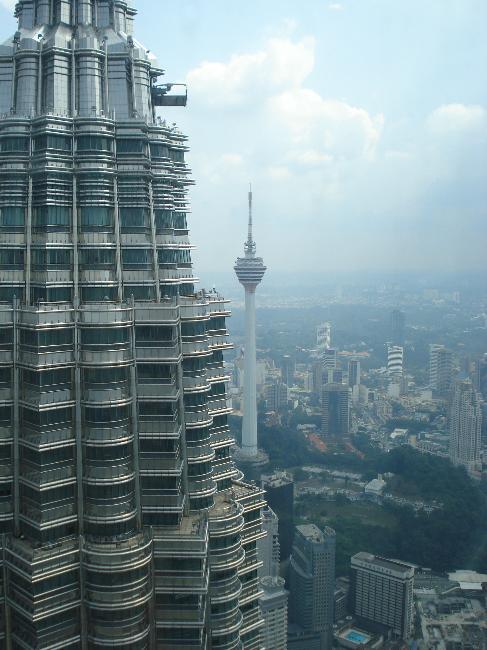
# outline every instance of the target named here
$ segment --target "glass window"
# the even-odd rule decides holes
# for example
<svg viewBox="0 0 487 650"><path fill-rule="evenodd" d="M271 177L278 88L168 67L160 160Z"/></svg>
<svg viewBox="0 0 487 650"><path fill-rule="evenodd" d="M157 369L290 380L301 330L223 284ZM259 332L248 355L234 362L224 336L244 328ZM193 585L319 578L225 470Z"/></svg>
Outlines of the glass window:
<svg viewBox="0 0 487 650"><path fill-rule="evenodd" d="M208 323L205 321L194 321L192 322L182 322L181 327L181 332L183 337L188 337L201 336L206 334L207 330Z"/></svg>
<svg viewBox="0 0 487 650"><path fill-rule="evenodd" d="M97 346L99 345L126 344L130 341L128 328L90 328L88 329L81 329L80 333L81 335L81 341L82 345Z"/></svg>
<svg viewBox="0 0 487 650"><path fill-rule="evenodd" d="M28 152L29 148L29 138L25 137L5 137L0 140L0 152Z"/></svg>
<svg viewBox="0 0 487 650"><path fill-rule="evenodd" d="M158 231L172 229L174 228L174 223L173 212L170 210L155 210L155 220L156 230Z"/></svg>
<svg viewBox="0 0 487 650"><path fill-rule="evenodd" d="M122 261L124 269L134 269L143 268L147 269L151 267L152 263L152 251L149 249L122 249Z"/></svg>
<svg viewBox="0 0 487 650"><path fill-rule="evenodd" d="M115 286L101 286L97 287L81 287L81 298L83 302L100 302L109 301L114 302L118 300L118 288Z"/></svg>
<svg viewBox="0 0 487 650"><path fill-rule="evenodd" d="M50 149L60 151L71 151L72 145L71 137L65 135L55 134L44 134L36 137L34 140L34 147L36 151L38 151Z"/></svg>
<svg viewBox="0 0 487 650"><path fill-rule="evenodd" d="M38 330L20 329L20 343L25 347L31 348L46 347L55 347L60 348L72 346L74 338L74 330L71 328L58 328L60 329L48 330Z"/></svg>
<svg viewBox="0 0 487 650"><path fill-rule="evenodd" d="M93 423L101 423L108 424L116 421L127 420L129 417L129 410L128 406L119 406L121 407L107 408L85 407L84 410L84 418L86 422Z"/></svg>
<svg viewBox="0 0 487 650"><path fill-rule="evenodd" d="M113 228L113 208L108 207L89 206L79 208L79 221L81 230L85 231L102 230L109 230Z"/></svg>
<svg viewBox="0 0 487 650"><path fill-rule="evenodd" d="M185 230L187 229L187 222L186 213L181 213L175 212L173 216L174 222L174 229L178 229Z"/></svg>
<svg viewBox="0 0 487 650"><path fill-rule="evenodd" d="M164 248L162 249L158 249L158 259L159 265L174 264L182 266L183 265L191 265L191 257L189 249L174 249Z"/></svg>
<svg viewBox="0 0 487 650"><path fill-rule="evenodd" d="M42 387L50 387L71 384L72 378L72 368L60 368L62 369L57 369L42 371L36 371L25 369L22 370L22 378L24 383L41 388Z"/></svg>
<svg viewBox="0 0 487 650"><path fill-rule="evenodd" d="M167 145L162 143L150 143L150 150L152 158L169 158L169 150Z"/></svg>
<svg viewBox="0 0 487 650"><path fill-rule="evenodd" d="M144 153L146 141L138 139L117 139L117 154L122 153Z"/></svg>
<svg viewBox="0 0 487 650"><path fill-rule="evenodd" d="M31 290L31 299L33 303L40 302L65 302L69 303L72 302L72 287L47 287L43 286L39 287L35 286Z"/></svg>
<svg viewBox="0 0 487 650"><path fill-rule="evenodd" d="M0 302L4 302L11 303L13 302L14 298L21 301L23 300L24 292L24 286L0 286Z"/></svg>
<svg viewBox="0 0 487 650"><path fill-rule="evenodd" d="M18 268L22 269L24 265L24 249L16 249L13 248L9 249L0 249L0 267L9 268L13 269Z"/></svg>
<svg viewBox="0 0 487 650"><path fill-rule="evenodd" d="M83 378L85 383L91 385L105 385L115 383L126 382L129 378L129 367L115 367L105 368L87 368L83 370Z"/></svg>
<svg viewBox="0 0 487 650"><path fill-rule="evenodd" d="M170 383L172 379L171 368L169 365L159 364L139 364L137 367L137 375L139 383Z"/></svg>
<svg viewBox="0 0 487 650"><path fill-rule="evenodd" d="M0 207L0 227L6 230L11 229L15 231L19 230L23 230L25 222L25 208L18 206Z"/></svg>
<svg viewBox="0 0 487 650"><path fill-rule="evenodd" d="M41 268L51 266L59 268L65 268L69 269L71 267L72 259L71 261L72 253L70 249L32 249L32 263L33 267L39 267Z"/></svg>
<svg viewBox="0 0 487 650"><path fill-rule="evenodd" d="M165 298L175 297L179 295L179 284L170 283L172 284L165 283L161 283L160 286L161 296Z"/></svg>
<svg viewBox="0 0 487 650"><path fill-rule="evenodd" d="M120 225L123 232L130 232L142 229L147 229L150 227L149 210L145 208L128 207L130 208L120 208Z"/></svg>
<svg viewBox="0 0 487 650"><path fill-rule="evenodd" d="M116 253L115 249L101 248L81 249L79 255L80 266L87 268L94 268L113 267L115 264Z"/></svg>
<svg viewBox="0 0 487 650"><path fill-rule="evenodd" d="M123 292L125 301L130 301L133 296L135 301L146 301L155 300L155 287L152 285L125 285Z"/></svg>
<svg viewBox="0 0 487 650"><path fill-rule="evenodd" d="M139 401L139 415L142 417L152 417L150 416L161 417L172 416L174 415L173 404L166 402L159 401L155 402L149 402Z"/></svg>
<svg viewBox="0 0 487 650"><path fill-rule="evenodd" d="M88 135L78 136L77 143L77 151L102 151L107 152L111 151L111 141L109 138L102 136Z"/></svg>
<svg viewBox="0 0 487 650"><path fill-rule="evenodd" d="M71 208L64 206L50 205L48 206L36 206L33 210L33 227L38 229L49 228L57 229L58 228L63 229L71 227Z"/></svg>
<svg viewBox="0 0 487 650"><path fill-rule="evenodd" d="M175 162L185 163L184 162L184 152L180 150L176 150L172 149L169 151L171 160Z"/></svg>
<svg viewBox="0 0 487 650"><path fill-rule="evenodd" d="M169 326L136 326L136 345L140 347L153 347L158 345L156 344L172 342L174 338L173 328Z"/></svg>

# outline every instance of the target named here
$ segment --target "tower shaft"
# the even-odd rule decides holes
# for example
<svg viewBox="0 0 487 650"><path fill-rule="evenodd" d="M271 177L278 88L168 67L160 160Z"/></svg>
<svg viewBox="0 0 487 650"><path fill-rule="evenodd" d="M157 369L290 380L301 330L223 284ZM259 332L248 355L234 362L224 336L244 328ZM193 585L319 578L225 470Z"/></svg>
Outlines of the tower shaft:
<svg viewBox="0 0 487 650"><path fill-rule="evenodd" d="M245 289L245 347L244 370L244 410L242 432L242 449L245 454L250 457L254 457L258 454L257 439L257 415L256 392L256 346L255 323L255 289L247 286Z"/></svg>

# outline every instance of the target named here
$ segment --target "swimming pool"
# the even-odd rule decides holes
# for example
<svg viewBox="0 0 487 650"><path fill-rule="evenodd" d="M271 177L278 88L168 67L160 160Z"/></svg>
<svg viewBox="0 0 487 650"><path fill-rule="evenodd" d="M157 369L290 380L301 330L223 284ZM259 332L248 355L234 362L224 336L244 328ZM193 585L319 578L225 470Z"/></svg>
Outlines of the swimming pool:
<svg viewBox="0 0 487 650"><path fill-rule="evenodd" d="M346 640L350 641L357 644L362 644L366 643L371 639L368 636L359 632L354 630L350 630L346 636Z"/></svg>

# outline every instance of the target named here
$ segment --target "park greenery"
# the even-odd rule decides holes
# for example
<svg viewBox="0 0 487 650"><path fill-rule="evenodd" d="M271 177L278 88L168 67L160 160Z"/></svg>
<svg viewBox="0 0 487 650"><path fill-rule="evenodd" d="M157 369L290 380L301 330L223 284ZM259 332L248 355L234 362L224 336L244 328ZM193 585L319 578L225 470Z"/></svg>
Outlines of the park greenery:
<svg viewBox="0 0 487 650"><path fill-rule="evenodd" d="M270 456L272 467L295 469L308 465L319 465L327 469L344 469L361 474L364 480L369 480L379 474L393 474L388 479L387 491L413 501L438 502L443 507L430 513L423 511L417 512L410 507L386 503L382 505L350 503L345 497L338 497L333 506L322 497L306 497L305 508L298 504L297 517L335 528L337 535L337 570L339 574L347 572L350 556L361 550L396 558L438 571L469 568L487 572L487 506L486 491L481 484L475 483L462 468L453 467L447 459L421 454L410 447L399 447L388 453L382 453L370 444L365 434L356 435L353 445L362 452L361 456L348 452L321 453L310 446L304 435L293 426L267 426L261 417L259 424L260 442ZM298 471L294 478L302 479L303 475Z"/></svg>

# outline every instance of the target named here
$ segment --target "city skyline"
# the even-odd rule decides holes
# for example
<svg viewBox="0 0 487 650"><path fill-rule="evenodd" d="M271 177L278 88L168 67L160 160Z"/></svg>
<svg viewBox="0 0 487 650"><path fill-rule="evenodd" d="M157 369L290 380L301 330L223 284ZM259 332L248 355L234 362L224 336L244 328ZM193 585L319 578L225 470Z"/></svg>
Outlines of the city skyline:
<svg viewBox="0 0 487 650"><path fill-rule="evenodd" d="M149 48L164 31L163 56L178 51L166 81L188 82L190 111L168 112L196 144L189 160L198 186L193 190L195 261L202 272L230 269L241 242L235 235L244 227L246 213L239 199L249 178L254 178L254 193L259 206L257 239L263 243L273 242L266 261L276 271L288 268L321 271L332 269L433 269L437 267L485 269L485 192L484 183L487 91L481 82L487 49L482 26L487 20L487 6L478 0L443 3L397 2L393 9L383 0L371 4L349 0L340 3L312 0L301 7L287 0L251 4L243 10L216 1L209 4L194 0L175 5L140 0L135 3L141 14L138 38ZM1 7L2 40L16 29L9 2ZM222 246L218 258L206 252L215 233ZM180 48L179 43L190 37L191 47Z"/></svg>

